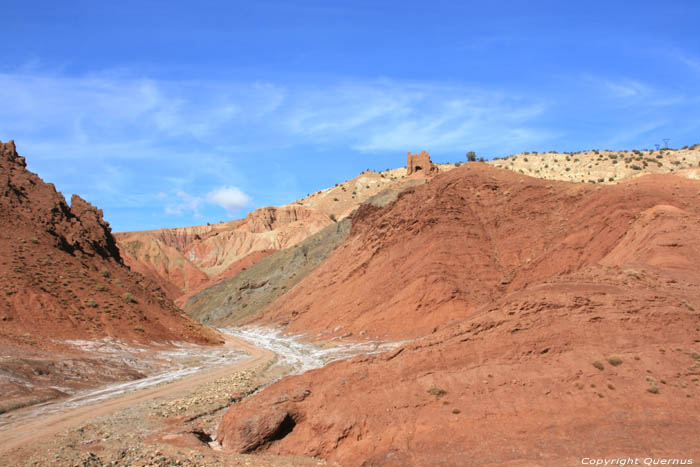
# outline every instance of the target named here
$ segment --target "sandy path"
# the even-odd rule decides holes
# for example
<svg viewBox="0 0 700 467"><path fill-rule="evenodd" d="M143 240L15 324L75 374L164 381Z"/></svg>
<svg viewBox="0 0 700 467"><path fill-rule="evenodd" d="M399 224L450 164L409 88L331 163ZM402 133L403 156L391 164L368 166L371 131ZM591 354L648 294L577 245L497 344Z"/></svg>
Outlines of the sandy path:
<svg viewBox="0 0 700 467"><path fill-rule="evenodd" d="M244 360L213 371L197 374L157 387L146 389L87 405L68 409L48 416L26 421L0 432L0 454L8 452L20 447L34 444L39 441L44 440L77 425L84 424L93 419L110 415L118 411L144 401L167 396L192 389L200 385L269 361L275 358L275 352L259 348L244 341L231 336L225 336L226 340L225 346L232 346L246 351L251 355Z"/></svg>

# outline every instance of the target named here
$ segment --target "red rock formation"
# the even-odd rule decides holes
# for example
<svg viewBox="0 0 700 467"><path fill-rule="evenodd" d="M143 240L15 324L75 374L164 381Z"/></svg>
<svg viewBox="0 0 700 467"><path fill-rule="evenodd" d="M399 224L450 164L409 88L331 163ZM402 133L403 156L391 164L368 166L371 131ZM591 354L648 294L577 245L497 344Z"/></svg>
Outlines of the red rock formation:
<svg viewBox="0 0 700 467"><path fill-rule="evenodd" d="M160 281L170 293L170 297L182 303L191 295L217 282L224 277L230 277L231 267L246 257L260 259L267 254L250 256L258 252L271 252L293 246L324 227L333 223L328 216L312 208L293 204L280 207L264 207L251 212L243 219L219 224L150 231L120 233L116 235L126 263L135 270Z"/></svg>
<svg viewBox="0 0 700 467"><path fill-rule="evenodd" d="M108 223L103 220L101 211L74 194L70 207L55 188L27 170L25 159L17 154L14 142L0 143L0 293L0 341L7 340L39 346L50 345L53 339L111 336L141 340L184 340L204 342L219 338L191 321L178 310L157 285L125 267Z"/></svg>
<svg viewBox="0 0 700 467"><path fill-rule="evenodd" d="M219 426L219 438L225 449L322 457L348 465L536 465L567 465L580 462L582 456L605 457L621 452L626 456L698 457L699 368L697 334L700 328L700 200L697 181L666 175L645 176L619 185L595 186L538 180L473 162L407 192L386 208L363 207L354 217L351 237L327 261L266 310L263 322L287 325L290 332L350 334L357 339L378 336L389 339L421 337L384 356L362 357L285 379L229 409Z"/></svg>
<svg viewBox="0 0 700 467"><path fill-rule="evenodd" d="M423 174L431 173L436 171L436 169L432 163L429 154L424 150L420 151L422 152L416 154L412 154L408 151L407 158L407 175L411 175L419 171L423 171Z"/></svg>

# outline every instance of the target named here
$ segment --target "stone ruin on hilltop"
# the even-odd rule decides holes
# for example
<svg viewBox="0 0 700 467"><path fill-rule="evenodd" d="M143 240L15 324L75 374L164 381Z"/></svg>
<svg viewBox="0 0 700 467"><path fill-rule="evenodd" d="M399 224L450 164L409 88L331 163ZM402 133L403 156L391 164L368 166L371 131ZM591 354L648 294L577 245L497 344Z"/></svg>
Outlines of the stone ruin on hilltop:
<svg viewBox="0 0 700 467"><path fill-rule="evenodd" d="M437 170L433 164L430 159L429 153L423 149L421 152L416 154L412 154L408 151L407 158L407 175L411 175L419 171L423 171L426 175Z"/></svg>

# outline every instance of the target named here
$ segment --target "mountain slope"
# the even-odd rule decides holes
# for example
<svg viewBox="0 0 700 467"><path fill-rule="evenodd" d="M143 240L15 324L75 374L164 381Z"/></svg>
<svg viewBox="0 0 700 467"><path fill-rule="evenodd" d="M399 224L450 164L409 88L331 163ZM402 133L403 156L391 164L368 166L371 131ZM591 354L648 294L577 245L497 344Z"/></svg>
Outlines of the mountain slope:
<svg viewBox="0 0 700 467"><path fill-rule="evenodd" d="M417 338L388 355L355 359L289 378L230 408L218 429L223 448L243 452L266 452L318 456L349 465L533 465L565 465L585 457L644 456L690 458L700 455L696 440L700 391L700 312L700 186L697 181L671 175L652 175L609 186L547 182L480 164L469 164L406 192L385 208L362 207L353 217L352 235L322 265L265 310L258 323L287 325L286 331L362 337Z"/></svg>
<svg viewBox="0 0 700 467"><path fill-rule="evenodd" d="M102 212L74 194L69 207L61 194L26 169L26 160L18 155L14 142L0 143L0 281L2 289L0 296L0 339L39 347L50 346L51 340L111 336L144 341L185 340L196 342L219 342L216 335L190 320L178 310L157 285L125 267L109 226L102 218Z"/></svg>

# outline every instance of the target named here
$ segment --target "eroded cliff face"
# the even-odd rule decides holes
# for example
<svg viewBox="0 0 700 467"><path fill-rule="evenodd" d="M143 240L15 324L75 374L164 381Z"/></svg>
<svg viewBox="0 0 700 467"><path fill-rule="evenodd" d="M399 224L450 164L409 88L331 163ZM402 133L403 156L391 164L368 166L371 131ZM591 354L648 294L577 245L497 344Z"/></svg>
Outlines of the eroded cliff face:
<svg viewBox="0 0 700 467"><path fill-rule="evenodd" d="M46 343L42 338L49 335L52 339L109 336L147 341L160 340L219 341L214 332L207 331L184 316L165 295L157 284L126 268L108 223L104 221L101 211L75 194L72 198L70 207L52 184L48 184L26 169L26 160L17 153L15 142L0 143L0 271L0 316L2 327L0 338L41 346Z"/></svg>
<svg viewBox="0 0 700 467"><path fill-rule="evenodd" d="M298 205L288 205L280 207L265 207L251 212L244 219L212 225L150 231L121 233L116 235L127 264L146 275L164 280L173 298L183 299L190 295L237 273L240 269L235 266L242 262L247 265L246 258L260 259L271 253L294 245L334 222L327 216L312 208Z"/></svg>

